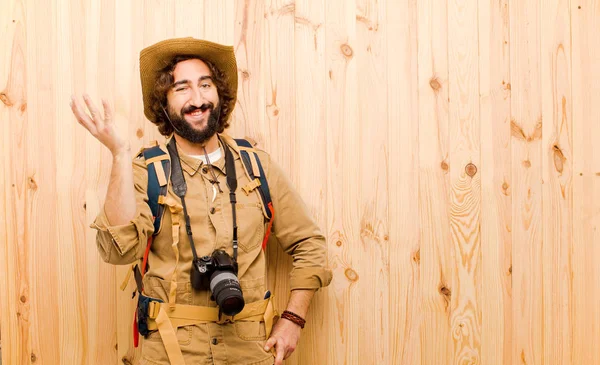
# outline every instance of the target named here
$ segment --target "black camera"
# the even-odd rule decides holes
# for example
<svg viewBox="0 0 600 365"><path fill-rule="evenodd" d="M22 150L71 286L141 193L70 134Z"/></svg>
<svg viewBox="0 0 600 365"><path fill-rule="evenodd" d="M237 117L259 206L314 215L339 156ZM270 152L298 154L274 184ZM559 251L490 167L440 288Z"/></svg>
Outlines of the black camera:
<svg viewBox="0 0 600 365"><path fill-rule="evenodd" d="M221 312L229 316L233 316L241 312L245 304L242 291L237 277L238 269L238 264L223 250L216 250L209 256L204 256L194 260L191 272L191 282L193 289L200 290L210 289L212 295L211 299L215 300Z"/></svg>

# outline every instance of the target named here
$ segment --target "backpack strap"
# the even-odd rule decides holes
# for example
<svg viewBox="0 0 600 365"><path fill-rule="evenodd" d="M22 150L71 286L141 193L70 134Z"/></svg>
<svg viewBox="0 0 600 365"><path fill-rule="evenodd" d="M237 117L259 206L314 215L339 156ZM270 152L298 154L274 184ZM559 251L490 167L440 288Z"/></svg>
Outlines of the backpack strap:
<svg viewBox="0 0 600 365"><path fill-rule="evenodd" d="M246 187L242 188L247 195L253 190L257 188L263 204L269 223L262 245L263 250L265 249L272 227L274 216L274 209L268 183L265 173L257 153L255 151L251 142L245 139L234 139L238 146L242 162L251 182Z"/></svg>
<svg viewBox="0 0 600 365"><path fill-rule="evenodd" d="M148 172L148 185L147 189L148 199L148 203L152 212L154 223L154 236L158 234L161 225L162 215L164 209L164 205L159 203L159 196L167 196L167 187L170 176L170 160L169 156L158 144L152 147L144 149L142 153L144 157Z"/></svg>
<svg viewBox="0 0 600 365"><path fill-rule="evenodd" d="M139 294L138 301L138 306L143 291L142 280L146 270L149 253L153 239L158 233L160 229L164 210L164 205L163 201L167 194L168 188L168 183L171 171L169 154L166 152L155 142L152 146L141 150L137 157L144 156L148 174L148 184L147 188L148 204L151 210L153 218L154 231L153 235L149 237L140 268L137 264L133 266L132 270L136 282L137 290ZM138 347L139 342L138 319L134 314L133 336L134 347ZM136 306L136 313L140 310ZM133 294L135 297L135 290Z"/></svg>

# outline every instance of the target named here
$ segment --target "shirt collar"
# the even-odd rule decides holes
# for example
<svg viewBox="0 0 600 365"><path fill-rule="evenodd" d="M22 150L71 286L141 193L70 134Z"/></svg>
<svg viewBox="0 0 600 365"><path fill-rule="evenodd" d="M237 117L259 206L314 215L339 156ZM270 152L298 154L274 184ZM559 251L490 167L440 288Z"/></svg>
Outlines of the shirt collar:
<svg viewBox="0 0 600 365"><path fill-rule="evenodd" d="M194 176L198 172L201 167L203 163L200 159L195 158L188 155L177 145L178 152L181 162L182 169L186 172L191 176ZM226 143L231 148L229 148L232 152L235 161L240 159L239 151L238 151L237 146L231 144L231 137L220 134L219 136L224 138L220 138L219 143L219 148L221 149L222 157L212 165L220 170L222 174L226 175L225 166L225 152L222 143Z"/></svg>

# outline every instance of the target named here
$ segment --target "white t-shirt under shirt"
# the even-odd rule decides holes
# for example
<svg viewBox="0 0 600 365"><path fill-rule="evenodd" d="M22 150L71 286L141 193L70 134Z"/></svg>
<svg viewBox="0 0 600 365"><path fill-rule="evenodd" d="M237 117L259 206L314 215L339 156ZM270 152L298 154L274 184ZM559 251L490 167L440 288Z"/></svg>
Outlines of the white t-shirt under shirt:
<svg viewBox="0 0 600 365"><path fill-rule="evenodd" d="M208 154L208 158L209 158L211 164L213 164L217 161L222 158L222 152L221 148L218 148L218 149ZM202 155L191 155L189 156L194 158L199 159L205 164L207 163L206 157L203 153Z"/></svg>

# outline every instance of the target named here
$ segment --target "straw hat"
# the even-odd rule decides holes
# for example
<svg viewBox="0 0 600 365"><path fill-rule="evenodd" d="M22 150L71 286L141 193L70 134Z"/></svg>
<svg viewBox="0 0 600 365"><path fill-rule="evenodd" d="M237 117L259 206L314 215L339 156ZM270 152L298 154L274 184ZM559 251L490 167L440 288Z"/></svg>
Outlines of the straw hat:
<svg viewBox="0 0 600 365"><path fill-rule="evenodd" d="M140 73L142 89L144 109L144 115L153 122L155 117L150 106L151 95L158 75L158 71L164 68L175 56L184 55L196 56L211 63L218 69L225 74L228 81L228 86L234 98L233 105L235 105L237 94L237 66L233 47L215 43L190 37L165 40L143 49L140 53ZM233 109L232 107L225 118L228 119Z"/></svg>

